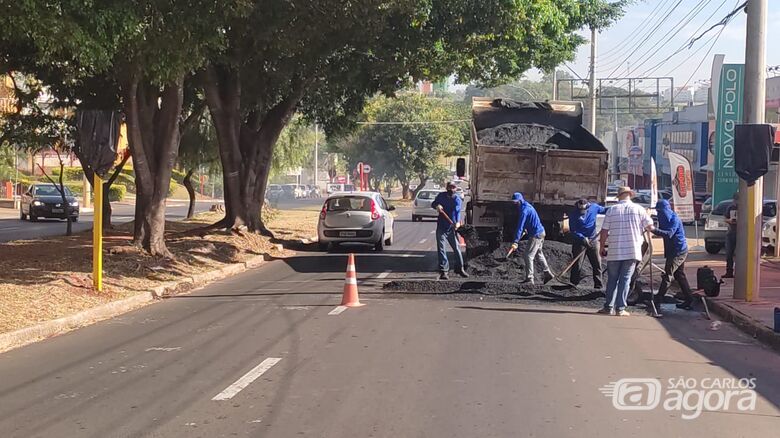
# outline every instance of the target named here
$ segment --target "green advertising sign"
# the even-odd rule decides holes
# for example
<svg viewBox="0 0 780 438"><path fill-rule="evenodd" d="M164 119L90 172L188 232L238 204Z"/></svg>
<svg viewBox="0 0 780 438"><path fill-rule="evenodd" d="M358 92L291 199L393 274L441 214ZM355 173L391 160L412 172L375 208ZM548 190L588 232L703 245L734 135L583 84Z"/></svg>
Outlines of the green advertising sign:
<svg viewBox="0 0 780 438"><path fill-rule="evenodd" d="M735 125L743 123L744 64L724 64L721 70L716 125L716 130L713 196L712 207L725 200L731 199L733 194L738 190L739 180L735 170Z"/></svg>

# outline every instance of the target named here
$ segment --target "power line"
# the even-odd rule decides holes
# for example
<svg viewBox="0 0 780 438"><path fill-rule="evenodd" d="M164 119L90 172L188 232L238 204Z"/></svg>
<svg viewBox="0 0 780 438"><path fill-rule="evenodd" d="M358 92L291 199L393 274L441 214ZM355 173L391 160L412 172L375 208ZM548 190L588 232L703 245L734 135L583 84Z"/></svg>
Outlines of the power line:
<svg viewBox="0 0 780 438"><path fill-rule="evenodd" d="M360 122L355 123L361 125L417 125L440 124L446 124L455 123L470 122L472 119L456 119L452 120L432 121L394 121Z"/></svg>
<svg viewBox="0 0 780 438"><path fill-rule="evenodd" d="M671 15L679 6L682 2L682 0L678 0L676 4L669 11L659 23L657 27L641 42L637 45L634 49L625 59L629 59L655 34L659 30L660 30L662 25ZM612 77L619 68L620 67L616 68L608 75Z"/></svg>
<svg viewBox="0 0 780 438"><path fill-rule="evenodd" d="M663 6L671 0L663 0L657 4L655 8L648 16L639 28L615 47L602 53L601 57L605 62L610 63L616 59L621 59L624 53L623 49L628 49L633 41L644 36L643 34L652 23L656 16L656 14L660 15Z"/></svg>
<svg viewBox="0 0 780 438"><path fill-rule="evenodd" d="M726 26L724 25L720 30L717 35L707 52L694 70L693 72L684 85L680 88L678 92L674 94L673 101L681 93L683 89L685 89L693 78L698 72L701 67L712 51L715 45L719 39L724 30Z"/></svg>
<svg viewBox="0 0 780 438"><path fill-rule="evenodd" d="M746 7L748 1L746 1L736 8L720 21L720 22L713 25L697 37L692 39L689 45L690 48L696 41L700 39L710 31L715 28L719 26L725 27L737 13Z"/></svg>
<svg viewBox="0 0 780 438"><path fill-rule="evenodd" d="M670 55L664 59L643 72L640 76L645 76L653 74L656 71L664 64L673 58L673 57L682 52L688 47L690 39L679 46L677 50ZM721 4L712 12L692 34L692 35L696 35L706 24L729 0L723 0Z"/></svg>
<svg viewBox="0 0 780 438"><path fill-rule="evenodd" d="M630 75L651 59L662 49L666 46L697 16L714 0L701 0L687 15L683 17L679 23L675 27L678 29L664 40L659 40L642 55L638 58L643 58L644 60L636 64L633 70L632 70L626 75Z"/></svg>

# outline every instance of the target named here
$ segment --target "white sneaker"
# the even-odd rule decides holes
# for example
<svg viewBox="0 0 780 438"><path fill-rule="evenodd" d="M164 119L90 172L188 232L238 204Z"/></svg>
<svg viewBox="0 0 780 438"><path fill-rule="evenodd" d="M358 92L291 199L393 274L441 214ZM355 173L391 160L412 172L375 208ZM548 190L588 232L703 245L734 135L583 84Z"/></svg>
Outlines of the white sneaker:
<svg viewBox="0 0 780 438"><path fill-rule="evenodd" d="M596 312L599 314L607 314L612 316L616 315L615 310L614 308L607 308L603 307Z"/></svg>
<svg viewBox="0 0 780 438"><path fill-rule="evenodd" d="M630 314L627 310L623 309L623 310L618 311L617 316L630 316Z"/></svg>

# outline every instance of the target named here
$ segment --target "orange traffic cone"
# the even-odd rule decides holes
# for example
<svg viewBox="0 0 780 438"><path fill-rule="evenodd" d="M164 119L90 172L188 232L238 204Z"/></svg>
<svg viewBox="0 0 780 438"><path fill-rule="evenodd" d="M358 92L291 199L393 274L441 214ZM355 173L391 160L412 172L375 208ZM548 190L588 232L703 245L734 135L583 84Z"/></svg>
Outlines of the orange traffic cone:
<svg viewBox="0 0 780 438"><path fill-rule="evenodd" d="M349 255L347 267L344 287L342 301L341 305L348 307L359 307L365 305L360 303L359 299L355 266L355 261L354 254L350 253Z"/></svg>

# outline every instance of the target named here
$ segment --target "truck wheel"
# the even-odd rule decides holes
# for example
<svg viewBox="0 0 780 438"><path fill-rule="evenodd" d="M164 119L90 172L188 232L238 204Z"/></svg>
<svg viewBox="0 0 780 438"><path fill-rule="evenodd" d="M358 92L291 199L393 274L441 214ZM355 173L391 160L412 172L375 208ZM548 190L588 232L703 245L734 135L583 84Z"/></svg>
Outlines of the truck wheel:
<svg viewBox="0 0 780 438"><path fill-rule="evenodd" d="M707 253L712 254L718 254L721 250L723 246L722 244L714 242L706 242L705 240L705 249Z"/></svg>

